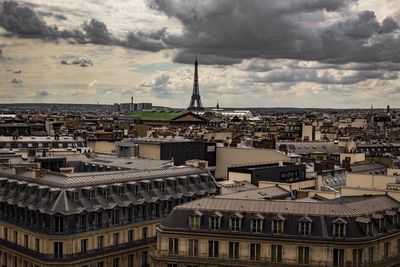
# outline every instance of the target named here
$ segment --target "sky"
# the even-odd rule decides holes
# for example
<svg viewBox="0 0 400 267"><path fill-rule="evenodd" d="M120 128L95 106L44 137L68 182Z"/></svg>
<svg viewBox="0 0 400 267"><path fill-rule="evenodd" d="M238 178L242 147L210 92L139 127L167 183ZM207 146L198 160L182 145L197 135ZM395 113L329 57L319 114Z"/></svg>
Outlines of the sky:
<svg viewBox="0 0 400 267"><path fill-rule="evenodd" d="M10 1L0 0L0 103L32 102L37 103L97 103L108 104L128 102L132 96L135 102L151 102L155 105L184 108L188 107L193 85L194 57L198 55L200 92L204 106L236 107L292 107L367 108L373 105L377 107L399 107L400 100L400 0L162 0L40 0Z"/></svg>

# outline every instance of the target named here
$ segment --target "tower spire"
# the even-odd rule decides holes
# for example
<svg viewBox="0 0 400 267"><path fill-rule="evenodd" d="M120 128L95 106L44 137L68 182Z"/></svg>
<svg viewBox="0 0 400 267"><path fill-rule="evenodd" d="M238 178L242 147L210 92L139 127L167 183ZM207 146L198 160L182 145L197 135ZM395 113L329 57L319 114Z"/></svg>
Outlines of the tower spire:
<svg viewBox="0 0 400 267"><path fill-rule="evenodd" d="M193 90L190 103L188 109L186 110L193 111L203 111L204 109L202 105L199 89L198 74L198 63L197 56L196 54L194 65L195 66L194 77Z"/></svg>

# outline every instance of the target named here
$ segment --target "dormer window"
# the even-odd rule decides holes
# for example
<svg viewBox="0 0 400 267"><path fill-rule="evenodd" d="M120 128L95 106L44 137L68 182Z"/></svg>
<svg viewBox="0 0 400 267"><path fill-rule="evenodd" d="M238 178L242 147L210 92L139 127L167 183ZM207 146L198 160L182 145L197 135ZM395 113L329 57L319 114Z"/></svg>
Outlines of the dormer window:
<svg viewBox="0 0 400 267"><path fill-rule="evenodd" d="M282 215L278 214L278 215L272 218L272 230L273 234L282 234L283 232L285 219Z"/></svg>
<svg viewBox="0 0 400 267"><path fill-rule="evenodd" d="M394 226L397 222L397 215L396 211L392 210L388 210L387 212L386 210L386 215L391 226Z"/></svg>
<svg viewBox="0 0 400 267"><path fill-rule="evenodd" d="M303 236L307 236L310 235L311 231L311 227L312 219L307 216L305 216L299 220L298 223L298 233Z"/></svg>
<svg viewBox="0 0 400 267"><path fill-rule="evenodd" d="M78 204L78 193L77 191L74 191L70 192L70 197L72 202L76 205Z"/></svg>
<svg viewBox="0 0 400 267"><path fill-rule="evenodd" d="M241 223L243 216L243 215L239 213L234 213L230 218L229 223L230 231L235 232L239 232L241 228Z"/></svg>
<svg viewBox="0 0 400 267"><path fill-rule="evenodd" d="M190 217L190 228L192 229L196 229L200 228L201 222L201 218L203 214L200 211L196 210Z"/></svg>
<svg viewBox="0 0 400 267"><path fill-rule="evenodd" d="M104 192L104 196L107 201L110 201L111 199L111 189L110 188L106 188Z"/></svg>
<svg viewBox="0 0 400 267"><path fill-rule="evenodd" d="M214 212L214 214L210 216L210 220L209 225L210 230L219 230L221 225L221 220L223 215L220 212L216 211L218 212Z"/></svg>
<svg viewBox="0 0 400 267"><path fill-rule="evenodd" d="M334 221L333 222L333 236L336 237L341 238L345 237L346 233L346 226L347 222L343 219L341 218L339 218Z"/></svg>
<svg viewBox="0 0 400 267"><path fill-rule="evenodd" d="M262 231L262 229L264 218L261 214L258 214L252 218L251 221L251 231L254 233L261 233Z"/></svg>
<svg viewBox="0 0 400 267"><path fill-rule="evenodd" d="M384 222L384 218L383 214L373 214L372 219L373 217L373 219L376 223L377 225L377 229L378 227L379 231L382 231L385 227Z"/></svg>
<svg viewBox="0 0 400 267"><path fill-rule="evenodd" d="M362 228L366 235L369 235L371 232L371 219L368 217L357 217L356 219L356 223Z"/></svg>
<svg viewBox="0 0 400 267"><path fill-rule="evenodd" d="M118 195L121 199L124 198L125 190L126 189L122 186L119 186L118 189Z"/></svg>
<svg viewBox="0 0 400 267"><path fill-rule="evenodd" d="M95 189L94 189L90 187L86 187L84 192L86 192L86 196L88 201L91 203L95 202Z"/></svg>

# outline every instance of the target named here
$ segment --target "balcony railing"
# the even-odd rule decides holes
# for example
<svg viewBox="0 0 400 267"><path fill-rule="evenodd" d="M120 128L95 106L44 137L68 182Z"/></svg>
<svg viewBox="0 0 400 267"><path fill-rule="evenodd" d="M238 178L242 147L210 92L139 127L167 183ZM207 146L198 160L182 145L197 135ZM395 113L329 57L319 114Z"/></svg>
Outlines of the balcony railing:
<svg viewBox="0 0 400 267"><path fill-rule="evenodd" d="M302 264L298 263L297 259L283 259L280 261L272 261L270 257L261 257L257 260L252 259L248 256L241 256L235 259L231 259L228 254L224 253L217 256L219 257L211 257L206 253L201 253L197 256L190 256L186 253L181 253L177 255L172 255L168 254L168 251L162 250L163 251L158 250L150 254L155 261L171 261L191 263L200 262L210 264L219 264L229 266L263 266L286 267L304 266L315 267L383 267L396 266L400 264L400 255L377 261L371 264L364 262L360 265L356 265L349 261L344 263L344 265L335 265L331 262L321 261L314 261L310 260L307 264Z"/></svg>
<svg viewBox="0 0 400 267"><path fill-rule="evenodd" d="M123 243L111 246L76 253L59 255L53 254L44 254L28 248L0 238L0 246L8 248L32 257L45 261L66 261L77 260L90 257L108 253L116 252L122 250L145 247L152 243L156 242L156 236L144 239L136 240L131 242Z"/></svg>

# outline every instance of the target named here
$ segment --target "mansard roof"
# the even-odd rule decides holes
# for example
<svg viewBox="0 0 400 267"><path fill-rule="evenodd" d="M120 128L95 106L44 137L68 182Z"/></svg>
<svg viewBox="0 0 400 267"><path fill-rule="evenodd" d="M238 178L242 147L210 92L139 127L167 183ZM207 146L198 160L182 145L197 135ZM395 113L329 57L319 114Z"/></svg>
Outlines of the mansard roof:
<svg viewBox="0 0 400 267"><path fill-rule="evenodd" d="M309 202L274 200L269 201L249 199L226 199L214 197L203 198L177 206L163 221L158 229L162 232L179 231L208 235L208 229L207 220L217 212L221 214L221 228L215 234L231 234L229 227L229 220L233 214L238 213L243 215L240 234L252 236L256 235L261 238L299 238L298 227L299 220L312 222L310 235L300 237L306 239L326 240L335 239L332 226L336 223L344 223L346 228L346 239L359 240L369 239L399 231L400 227L399 223L387 220L383 229L378 229L376 225L371 224L371 231L365 231L365 223L369 223L375 214L382 214L382 216L388 216L394 212L400 216L400 203L387 195L379 196L357 197L346 197L335 200L326 200L318 202ZM203 219L198 229L188 229L188 223L189 217L195 209L203 213ZM279 217L284 218L285 222L283 232L279 237L274 236L271 221ZM261 233L252 233L251 228L251 221L259 216L264 219Z"/></svg>
<svg viewBox="0 0 400 267"><path fill-rule="evenodd" d="M158 170L93 173L61 174L50 173L44 174L38 178L32 178L32 172L26 172L15 175L5 172L0 174L0 202L49 214L62 214L66 215L112 209L116 207L125 207L147 203L154 203L158 201L170 200L182 198L197 198L218 193L216 181L208 172L197 168L188 168L184 167ZM156 184L163 181L167 183L162 187ZM171 185L169 181L177 181ZM154 183L152 187L147 186ZM123 190L119 190L122 186Z"/></svg>

